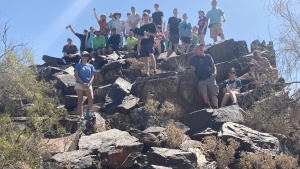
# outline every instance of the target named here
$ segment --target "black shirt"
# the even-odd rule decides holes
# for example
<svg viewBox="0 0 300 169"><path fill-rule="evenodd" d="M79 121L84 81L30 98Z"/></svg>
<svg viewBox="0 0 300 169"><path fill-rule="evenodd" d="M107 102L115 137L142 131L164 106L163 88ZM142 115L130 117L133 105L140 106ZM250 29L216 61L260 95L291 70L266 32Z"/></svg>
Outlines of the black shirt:
<svg viewBox="0 0 300 169"><path fill-rule="evenodd" d="M153 23L149 23L147 24L146 24L140 27L140 29L138 35L140 35L142 38L144 35L144 31L151 33L156 33L156 25ZM151 42L154 43L154 36L149 35L149 38L147 39L143 39L141 40L141 44L147 44Z"/></svg>
<svg viewBox="0 0 300 169"><path fill-rule="evenodd" d="M168 21L168 23L170 26L170 34L179 34L179 27L178 29L179 24L181 21L181 19L179 18L174 17L170 17Z"/></svg>
<svg viewBox="0 0 300 169"><path fill-rule="evenodd" d="M65 45L64 46L62 52L65 53L70 54L74 54L78 52L78 48L76 47L77 46L72 44L71 46Z"/></svg>
<svg viewBox="0 0 300 169"><path fill-rule="evenodd" d="M162 24L162 19L161 18L163 15L164 17L163 12L159 11L157 12L155 12L152 14L153 22L154 23L157 25L159 25L164 26L160 24Z"/></svg>
<svg viewBox="0 0 300 169"><path fill-rule="evenodd" d="M118 34L112 34L109 38L107 42L107 45L111 45L110 44L113 46L118 46L121 40L120 35Z"/></svg>
<svg viewBox="0 0 300 169"><path fill-rule="evenodd" d="M85 44L86 36L83 34L76 33L75 35L79 38L81 43L80 46L80 51L84 51L85 49Z"/></svg>

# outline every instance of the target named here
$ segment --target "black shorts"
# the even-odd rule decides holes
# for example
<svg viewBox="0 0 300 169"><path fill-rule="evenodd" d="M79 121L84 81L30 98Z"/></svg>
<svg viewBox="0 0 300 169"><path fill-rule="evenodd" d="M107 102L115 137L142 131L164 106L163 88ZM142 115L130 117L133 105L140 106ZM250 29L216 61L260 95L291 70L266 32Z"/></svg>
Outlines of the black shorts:
<svg viewBox="0 0 300 169"><path fill-rule="evenodd" d="M136 34L137 36L139 32L139 28L135 28L130 30L134 33L134 37Z"/></svg>
<svg viewBox="0 0 300 169"><path fill-rule="evenodd" d="M170 34L169 38L169 42L171 42L175 44L178 44L179 42L179 34Z"/></svg>
<svg viewBox="0 0 300 169"><path fill-rule="evenodd" d="M140 55L143 57L149 57L150 54L154 54L154 42L152 42L145 44L141 44L140 49Z"/></svg>
<svg viewBox="0 0 300 169"><path fill-rule="evenodd" d="M181 37L181 41L185 44L190 44L191 42L191 38L189 37Z"/></svg>

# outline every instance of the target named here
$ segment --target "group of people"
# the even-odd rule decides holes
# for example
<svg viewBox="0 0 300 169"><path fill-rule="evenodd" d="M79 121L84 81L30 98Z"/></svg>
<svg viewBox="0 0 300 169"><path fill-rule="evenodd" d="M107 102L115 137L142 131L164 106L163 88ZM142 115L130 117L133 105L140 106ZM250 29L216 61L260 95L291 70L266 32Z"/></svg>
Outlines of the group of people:
<svg viewBox="0 0 300 169"><path fill-rule="evenodd" d="M221 108L227 105L229 99L231 99L233 105L237 105L237 99L236 95L240 93L242 86L242 81L245 81L248 85L247 89L249 90L253 89L259 85L266 83L278 78L278 70L272 66L267 58L262 56L259 51L253 51L253 60L249 64L249 72L244 74L240 78L236 77L236 72L235 68L230 68L228 72L228 79L223 82L224 86L223 93L224 95L220 105ZM205 54L205 46L201 44L196 46L196 55L191 58L190 63L190 67L193 72L197 75L198 79L197 89L201 96L205 104L205 108L218 108L218 98L219 88L216 82L217 70L213 58L209 54ZM210 105L209 100L210 95L213 105Z"/></svg>

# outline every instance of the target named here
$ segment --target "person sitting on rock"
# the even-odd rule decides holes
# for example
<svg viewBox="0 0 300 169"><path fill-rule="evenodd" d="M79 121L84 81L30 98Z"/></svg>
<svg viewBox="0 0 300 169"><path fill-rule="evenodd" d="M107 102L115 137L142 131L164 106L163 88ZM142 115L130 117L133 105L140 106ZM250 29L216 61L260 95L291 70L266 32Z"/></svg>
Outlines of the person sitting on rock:
<svg viewBox="0 0 300 169"><path fill-rule="evenodd" d="M240 80L244 81L248 81L249 85L248 83L248 90L255 89L258 84L262 84L266 82L268 78L267 77L265 74L258 73L256 70L255 63L256 62L252 61L249 64L249 71L250 72L246 73L240 77Z"/></svg>
<svg viewBox="0 0 300 169"><path fill-rule="evenodd" d="M197 33L198 27L196 26L195 25L192 29L191 35L192 37L191 44L190 48L191 50L195 48L199 41L198 34Z"/></svg>
<svg viewBox="0 0 300 169"><path fill-rule="evenodd" d="M84 34L80 34L75 31L71 25L70 23L67 27L66 25L66 29L70 28L70 29L75 35L76 36L79 38L81 43L80 44L80 52L85 51L86 51L87 46L86 41L86 36L88 36L88 29L84 29Z"/></svg>
<svg viewBox="0 0 300 169"><path fill-rule="evenodd" d="M233 68L231 68L228 73L229 73L229 79L225 80L223 83L225 87L223 90L224 96L222 100L221 105L220 107L224 107L227 103L229 99L230 97L232 101L232 105L236 105L237 103L236 93L237 94L239 94L242 86L241 80L238 78L236 78L236 70Z"/></svg>
<svg viewBox="0 0 300 169"><path fill-rule="evenodd" d="M258 73L262 73L267 75L270 78L277 79L278 77L278 70L275 68L273 68L269 61L266 57L262 57L259 51L257 50L256 49L253 53L253 56L256 62L255 63L256 68Z"/></svg>
<svg viewBox="0 0 300 169"><path fill-rule="evenodd" d="M184 13L183 16L183 21L179 23L178 27L179 29L179 38L180 38L182 43L181 46L181 50L183 54L185 54L189 53L190 46L191 40L191 33L192 27L190 23L190 22L187 21L188 17L186 13Z"/></svg>
<svg viewBox="0 0 300 169"><path fill-rule="evenodd" d="M162 27L161 25L157 25L157 35L155 39L155 43L154 46L157 50L158 51L158 55L160 55L162 52L162 47L164 44L165 37L163 32L162 31Z"/></svg>
<svg viewBox="0 0 300 169"><path fill-rule="evenodd" d="M104 36L102 34L101 36L101 31L97 29L93 32L96 34L96 37L94 37L93 42L93 51L91 52L91 56L94 57L97 52L97 55L106 55L106 50L105 45L106 47L106 41Z"/></svg>
<svg viewBox="0 0 300 169"><path fill-rule="evenodd" d="M129 52L137 51L137 47L138 39L134 37L134 33L131 31L129 31L128 36L126 40L126 45L128 53Z"/></svg>
<svg viewBox="0 0 300 169"><path fill-rule="evenodd" d="M62 51L64 56L63 57L62 59L67 63L71 63L76 64L80 61L80 55L79 55L77 46L71 43L73 42L71 38L68 38L67 40L67 44L65 45L64 46Z"/></svg>
<svg viewBox="0 0 300 169"><path fill-rule="evenodd" d="M219 91L219 88L216 82L217 70L217 69L214 63L212 56L204 53L205 51L205 46L201 44L196 46L196 55L191 58L190 63L190 67L193 72L197 75L198 79L198 83L197 88L199 93L202 97L205 105L204 104L205 108L210 108L209 99L208 95L211 97L213 104L212 108L218 108L218 100L217 96Z"/></svg>
<svg viewBox="0 0 300 169"><path fill-rule="evenodd" d="M121 39L120 35L118 34L116 34L116 28L112 28L112 33L108 40L106 47L108 50L108 54L112 54L114 52L112 51L118 52L119 46Z"/></svg>
<svg viewBox="0 0 300 169"><path fill-rule="evenodd" d="M93 102L94 97L93 92L92 83L94 79L95 70L93 65L89 64L88 61L90 57L89 53L85 51L83 51L81 57L81 63L78 63L75 67L74 72L75 70L75 79L76 77L75 89L78 99L77 108L78 112L81 116L81 119L90 120L92 110L91 110ZM84 91L88 99L88 104L87 106L88 108L86 112L85 117L83 117L83 97Z"/></svg>

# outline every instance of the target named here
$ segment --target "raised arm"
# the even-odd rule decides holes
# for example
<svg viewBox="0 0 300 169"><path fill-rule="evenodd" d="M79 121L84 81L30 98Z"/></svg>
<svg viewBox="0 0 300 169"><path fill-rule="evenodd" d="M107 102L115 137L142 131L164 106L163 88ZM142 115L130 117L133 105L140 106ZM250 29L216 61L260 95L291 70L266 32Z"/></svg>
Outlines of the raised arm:
<svg viewBox="0 0 300 169"><path fill-rule="evenodd" d="M71 27L73 26L69 25L70 30L74 33L72 34L76 34L76 31Z"/></svg>
<svg viewBox="0 0 300 169"><path fill-rule="evenodd" d="M98 23L100 20L97 16L96 12L96 8L93 8L94 14L94 16Z"/></svg>

